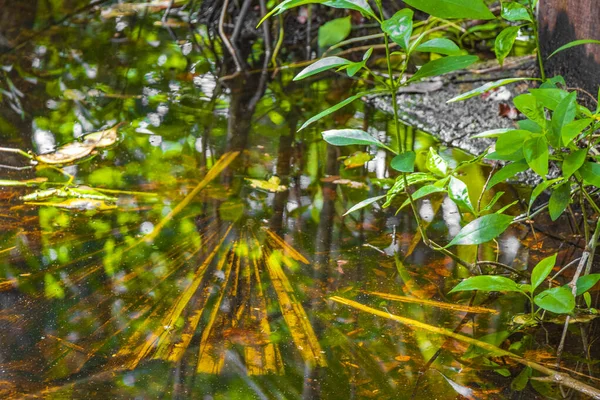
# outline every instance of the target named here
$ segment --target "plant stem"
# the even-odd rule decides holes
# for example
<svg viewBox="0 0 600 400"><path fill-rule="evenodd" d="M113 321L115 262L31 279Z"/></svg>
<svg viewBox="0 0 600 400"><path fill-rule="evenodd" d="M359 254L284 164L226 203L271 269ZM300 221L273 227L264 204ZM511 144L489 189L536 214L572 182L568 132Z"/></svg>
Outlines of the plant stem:
<svg viewBox="0 0 600 400"><path fill-rule="evenodd" d="M532 23L536 48L537 57L540 71L540 76L543 82L546 80L546 77L540 45L539 36L538 24L533 8L528 8L528 10Z"/></svg>

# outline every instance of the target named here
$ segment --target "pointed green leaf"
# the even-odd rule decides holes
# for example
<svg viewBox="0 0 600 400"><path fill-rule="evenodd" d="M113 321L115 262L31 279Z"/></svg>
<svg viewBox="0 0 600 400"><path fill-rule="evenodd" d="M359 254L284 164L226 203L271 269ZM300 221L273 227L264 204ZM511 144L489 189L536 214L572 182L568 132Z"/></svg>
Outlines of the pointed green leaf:
<svg viewBox="0 0 600 400"><path fill-rule="evenodd" d="M298 131L303 130L311 124L325 117L353 102L366 94L364 91L348 98L327 109L312 117L308 120L300 127Z"/></svg>
<svg viewBox="0 0 600 400"><path fill-rule="evenodd" d="M509 78L491 82L474 89L470 91L457 96L447 101L447 103L462 101L482 94L490 90L512 83L521 81L536 80L540 80L537 78Z"/></svg>
<svg viewBox="0 0 600 400"><path fill-rule="evenodd" d="M533 171L542 177L545 178L548 173L548 163L549 159L548 142L544 136L534 136L524 142L523 151L526 161Z"/></svg>
<svg viewBox="0 0 600 400"><path fill-rule="evenodd" d="M496 38L494 45L494 50L498 61L502 66L504 60L508 55L512 49L520 28L519 26L509 26L501 31L499 35Z"/></svg>
<svg viewBox="0 0 600 400"><path fill-rule="evenodd" d="M515 154L522 155L523 149L524 143L532 136L531 132L523 130L512 130L500 136L496 142L495 148L497 153L502 156L506 156ZM524 158L522 156L518 159Z"/></svg>
<svg viewBox="0 0 600 400"><path fill-rule="evenodd" d="M447 55L455 55L460 54L461 50L454 42L448 39L444 38L436 38L428 41L419 45L416 49L416 51L423 52L430 52L442 54Z"/></svg>
<svg viewBox="0 0 600 400"><path fill-rule="evenodd" d="M467 56L449 56L431 61L422 66L408 81L409 82L415 81L427 77L440 75L465 68L472 64L478 60L478 56L465 55Z"/></svg>
<svg viewBox="0 0 600 400"><path fill-rule="evenodd" d="M559 52L576 46L588 44L600 44L600 40L584 39L582 40L576 40L568 43L560 47L551 54L548 58L552 57Z"/></svg>
<svg viewBox="0 0 600 400"><path fill-rule="evenodd" d="M584 164L587 154L587 149L580 149L566 156L562 164L563 176L567 179L577 171Z"/></svg>
<svg viewBox="0 0 600 400"><path fill-rule="evenodd" d="M290 9L301 6L311 4L322 4L334 8L349 9L361 12L364 15L370 17L376 17L372 9L369 5L366 0L328 0L330 1L322 0L284 0L275 7L261 19L258 25L259 26L267 19L272 16L280 14Z"/></svg>
<svg viewBox="0 0 600 400"><path fill-rule="evenodd" d="M431 194L436 193L444 192L447 190L442 186L440 186L433 184L429 185L426 185L420 188L411 194L413 201L418 200ZM410 199L408 199L400 206L399 211L410 204Z"/></svg>
<svg viewBox="0 0 600 400"><path fill-rule="evenodd" d="M528 212L529 213L531 208L537 197L547 189L557 182L563 179L561 178L557 178L551 180L543 181L535 187L532 193L529 201Z"/></svg>
<svg viewBox="0 0 600 400"><path fill-rule="evenodd" d="M449 168L447 163L437 152L433 147L430 147L427 155L426 162L426 168L435 175L441 177L446 176Z"/></svg>
<svg viewBox="0 0 600 400"><path fill-rule="evenodd" d="M377 196L369 198L360 202L356 204L347 211L344 215L345 216L353 212L363 208L372 204L385 197L387 197L384 195L380 195L382 196Z"/></svg>
<svg viewBox="0 0 600 400"><path fill-rule="evenodd" d="M526 387L528 382L532 375L532 368L527 366L528 367L523 368L521 372L513 379L510 386L512 390L519 391L523 391ZM518 4L516 3L508 3L511 4Z"/></svg>
<svg viewBox="0 0 600 400"><path fill-rule="evenodd" d="M575 138L593 122L593 119L589 118L584 119L576 120L567 124L562 127L561 134L562 142L564 146L568 146Z"/></svg>
<svg viewBox="0 0 600 400"><path fill-rule="evenodd" d="M537 101L536 97L531 94L522 94L513 98L513 102L516 108L528 118L536 123L540 126L546 126L546 119L543 105Z"/></svg>
<svg viewBox="0 0 600 400"><path fill-rule="evenodd" d="M458 179L451 175L450 178L448 188L448 194L451 200L463 211L469 212L475 214L475 212L469 196L467 185L462 181Z"/></svg>
<svg viewBox="0 0 600 400"><path fill-rule="evenodd" d="M490 180L487 185L486 189L489 189L501 182L503 182L519 173L524 171L528 169L528 164L524 161L519 161L507 165L502 168L495 173Z"/></svg>
<svg viewBox="0 0 600 400"><path fill-rule="evenodd" d="M404 3L419 10L436 17L450 19L457 18L480 19L486 20L495 18L495 16L491 13L482 0L405 0Z"/></svg>
<svg viewBox="0 0 600 400"><path fill-rule="evenodd" d="M340 129L338 130L330 130L322 133L323 139L328 143L335 146L364 145L373 145L384 148L389 149L387 146L366 132L358 129Z"/></svg>
<svg viewBox="0 0 600 400"><path fill-rule="evenodd" d="M351 31L351 23L350 16L334 19L320 26L318 32L318 46L321 48L325 48L337 44L347 38Z"/></svg>
<svg viewBox="0 0 600 400"><path fill-rule="evenodd" d="M416 157L416 153L412 151L407 151L409 152L402 153L394 157L391 162L390 165L392 168L400 172L408 172L406 173L414 172L414 166Z"/></svg>
<svg viewBox="0 0 600 400"><path fill-rule="evenodd" d="M553 111L555 110L563 99L569 95L569 92L565 90L553 88L541 88L539 89L530 89L529 92L545 107Z"/></svg>
<svg viewBox="0 0 600 400"><path fill-rule="evenodd" d="M557 287L546 290L535 296L534 303L541 308L554 313L560 314L564 314L572 312L575 306L575 299L570 288L566 286Z"/></svg>
<svg viewBox="0 0 600 400"><path fill-rule="evenodd" d="M293 81L298 81L321 72L331 69L339 67L345 65L351 64L351 61L345 59L340 57L332 56L334 57L326 57L319 60L302 70L299 74L294 77Z"/></svg>
<svg viewBox="0 0 600 400"><path fill-rule="evenodd" d="M587 162L580 168L579 172L584 180L584 183L592 185L596 187L600 188L600 164L593 162Z"/></svg>
<svg viewBox="0 0 600 400"><path fill-rule="evenodd" d="M559 147L562 134L563 127L573 121L576 115L576 98L577 94L576 92L572 92L561 101L558 105L552 116L552 138L549 142L555 147Z"/></svg>
<svg viewBox="0 0 600 400"><path fill-rule="evenodd" d="M474 220L461 229L461 230L445 248L455 245L474 245L484 243L494 239L504 232L513 221L513 217L509 215L497 214L496 213L483 216Z"/></svg>
<svg viewBox="0 0 600 400"><path fill-rule="evenodd" d="M516 2L502 2L501 16L506 20L514 22L517 21L527 21L532 22L530 15L526 7Z"/></svg>
<svg viewBox="0 0 600 400"><path fill-rule="evenodd" d="M557 253L546 258L540 261L534 268L531 274L531 291L533 292L548 276L556 263Z"/></svg>
<svg viewBox="0 0 600 400"><path fill-rule="evenodd" d="M481 210L483 212L491 210L494 205L495 205L505 192L499 191L501 192L497 192L494 196Z"/></svg>
<svg viewBox="0 0 600 400"><path fill-rule="evenodd" d="M576 283L577 288L576 295L578 296L586 292L596 285L600 279L600 274L596 273L597 274L591 274L583 276L578 279Z"/></svg>
<svg viewBox="0 0 600 400"><path fill-rule="evenodd" d="M562 184L555 187L551 195L549 202L549 213L552 220L553 221L557 220L567 207L570 201L570 186L568 182Z"/></svg>
<svg viewBox="0 0 600 400"><path fill-rule="evenodd" d="M382 30L398 45L405 50L408 49L413 27L413 10L406 8L397 12L389 19L384 21L381 25Z"/></svg>
<svg viewBox="0 0 600 400"><path fill-rule="evenodd" d="M471 291L476 290L486 292L496 291L513 292L521 292L521 290L517 284L512 280L503 276L489 275L482 275L480 276L471 277L462 281L449 292L450 293L461 291Z"/></svg>

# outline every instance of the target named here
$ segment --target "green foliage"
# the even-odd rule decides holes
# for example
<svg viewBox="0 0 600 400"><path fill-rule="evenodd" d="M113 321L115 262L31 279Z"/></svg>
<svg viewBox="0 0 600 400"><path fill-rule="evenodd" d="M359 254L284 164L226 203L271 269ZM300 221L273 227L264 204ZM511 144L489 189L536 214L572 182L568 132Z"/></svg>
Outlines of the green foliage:
<svg viewBox="0 0 600 400"><path fill-rule="evenodd" d="M335 19L326 23L319 27L318 36L318 46L321 48L325 48L336 44L347 38L351 31L351 25L350 16L347 17Z"/></svg>
<svg viewBox="0 0 600 400"><path fill-rule="evenodd" d="M520 27L516 26L512 26L504 29L497 37L495 41L494 48L495 53L498 60L501 65L512 49L515 41L517 37Z"/></svg>
<svg viewBox="0 0 600 400"><path fill-rule="evenodd" d="M410 40L413 28L413 11L409 9L403 9L394 14L390 19L383 21L381 28L385 34L386 34L396 43L405 50L408 50Z"/></svg>
<svg viewBox="0 0 600 400"><path fill-rule="evenodd" d="M552 57L559 52L560 52L573 47L588 44L593 44L600 45L600 41L596 40L588 39L585 39L581 40L576 40L568 43L560 47L551 54L548 58Z"/></svg>
<svg viewBox="0 0 600 400"><path fill-rule="evenodd" d="M416 153L412 151L408 151L394 157L391 162L390 165L392 168L400 172L410 173L414 171L414 166L416 157Z"/></svg>
<svg viewBox="0 0 600 400"><path fill-rule="evenodd" d="M340 57L333 56L331 57L326 57L319 60L312 64L308 67L304 69L292 79L295 81L298 81L319 73L325 71L345 65L351 64L351 61L345 59Z"/></svg>
<svg viewBox="0 0 600 400"><path fill-rule="evenodd" d="M492 240L496 238L506 230L513 220L513 217L509 215L499 214L496 213L483 216L476 219L465 226L459 232L446 247L450 247L456 245L478 245Z"/></svg>
<svg viewBox="0 0 600 400"><path fill-rule="evenodd" d="M494 18L494 16L485 5L482 0L406 0L405 3L419 10L436 17L443 18L458 18L481 19L485 20Z"/></svg>

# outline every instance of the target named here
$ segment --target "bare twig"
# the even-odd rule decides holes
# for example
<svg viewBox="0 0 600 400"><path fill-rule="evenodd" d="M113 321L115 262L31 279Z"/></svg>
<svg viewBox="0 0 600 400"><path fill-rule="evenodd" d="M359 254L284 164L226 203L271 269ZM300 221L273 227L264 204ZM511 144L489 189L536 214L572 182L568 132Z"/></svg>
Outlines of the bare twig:
<svg viewBox="0 0 600 400"><path fill-rule="evenodd" d="M237 53L229 39L226 34L224 30L224 23L227 12L227 9L229 5L229 0L224 0L223 8L222 8L219 20L218 27L218 31L220 36L222 40L229 52L232 56L235 64L237 73L243 72L242 64Z"/></svg>

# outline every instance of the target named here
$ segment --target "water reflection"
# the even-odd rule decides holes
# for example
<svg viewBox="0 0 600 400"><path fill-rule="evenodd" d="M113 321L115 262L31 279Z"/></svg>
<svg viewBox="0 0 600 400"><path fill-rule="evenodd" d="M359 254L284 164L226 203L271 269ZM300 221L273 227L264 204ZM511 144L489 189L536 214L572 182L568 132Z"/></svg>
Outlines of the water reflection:
<svg viewBox="0 0 600 400"><path fill-rule="evenodd" d="M247 73L235 73L235 62L208 28L192 22L195 1L179 14L185 24L161 17L169 2L153 4L116 4L100 6L100 13L87 13L23 44L21 49L4 54L2 64L11 65L31 56L31 65L4 70L9 90L0 113L2 146L47 153L90 132L126 121L114 146L97 150L94 157L62 169L34 168L15 171L27 161L3 152L0 180L42 179L23 186L5 186L0 193L1 338L4 345L0 353L2 397L193 398L409 398L414 389L419 397L452 398L460 395L489 396L509 390L510 380L494 372L509 368L480 357L468 362L461 358L466 346L423 331L414 330L331 301L331 295L351 299L387 312L480 337L506 325L507 312L522 312L523 301L509 295L483 305L492 311L465 317L468 311L426 304L428 300L452 304L445 294L468 271L422 245L411 214L375 206L343 217L348 207L394 183L384 152L367 149L340 150L321 142L319 127L296 132L298 124L318 112L322 103L349 96L349 84L324 80L301 86L291 81L291 71L267 71L268 52L249 46L238 49L254 63L242 66ZM86 185L118 198L115 209L69 210L50 205L24 205L20 197L32 191L65 186L68 178L63 172L74 176L74 185ZM443 243L455 234L461 217L455 205L439 194L418 204L432 238ZM360 125L384 139L390 118L363 104L355 104L328 121L337 125ZM525 267L529 250L522 243L524 232L512 232L500 242L500 259L509 264L516 258ZM408 128L404 136L418 152L436 144L433 138ZM343 165L344 158L360 150L374 155L366 167L354 168ZM483 187L487 170L474 164L465 171L475 188ZM286 190L271 191L246 179L265 182L275 175ZM453 149L441 149L442 155L454 163L469 157ZM478 259L477 248L461 247L458 255L471 262ZM240 151L224 171L217 173L220 157ZM494 243L480 246L479 254L496 256ZM397 301L400 295L423 301L417 303Z"/></svg>

